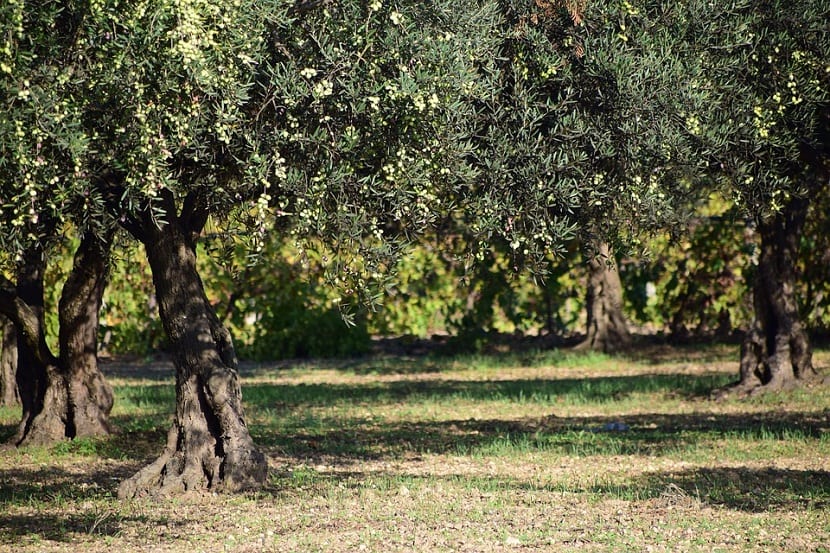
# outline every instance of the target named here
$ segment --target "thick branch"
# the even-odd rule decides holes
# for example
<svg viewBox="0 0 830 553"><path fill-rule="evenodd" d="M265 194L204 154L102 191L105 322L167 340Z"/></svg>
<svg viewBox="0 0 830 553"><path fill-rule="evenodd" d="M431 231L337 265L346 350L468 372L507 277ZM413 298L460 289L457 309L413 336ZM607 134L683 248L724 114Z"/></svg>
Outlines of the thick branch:
<svg viewBox="0 0 830 553"><path fill-rule="evenodd" d="M19 336L36 356L38 361L44 364L55 364L56 360L48 348L39 331L38 315L29 305L18 296L15 285L5 275L0 275L0 313L6 316L14 323Z"/></svg>
<svg viewBox="0 0 830 553"><path fill-rule="evenodd" d="M141 242L145 238L143 227L141 223L129 210L124 210L123 201L126 190L122 184L123 178L121 175L113 172L108 172L96 180L96 185L102 192L107 210L114 220L118 221L119 225L137 240Z"/></svg>
<svg viewBox="0 0 830 553"><path fill-rule="evenodd" d="M197 236L200 234L207 222L209 215L209 211L202 195L196 192L191 192L185 197L181 213L180 220L183 227L189 231L192 235Z"/></svg>

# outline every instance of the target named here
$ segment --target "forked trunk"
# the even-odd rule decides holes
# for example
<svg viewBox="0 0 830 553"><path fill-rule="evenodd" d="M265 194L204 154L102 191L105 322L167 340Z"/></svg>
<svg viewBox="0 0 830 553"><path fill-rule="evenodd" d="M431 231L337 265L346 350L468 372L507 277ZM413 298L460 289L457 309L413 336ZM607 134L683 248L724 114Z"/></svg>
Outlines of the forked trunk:
<svg viewBox="0 0 830 553"><path fill-rule="evenodd" d="M0 333L3 333L0 337L0 406L12 407L20 405L20 400L18 392L16 379L17 361L17 336L14 323L9 319L0 315Z"/></svg>
<svg viewBox="0 0 830 553"><path fill-rule="evenodd" d="M0 305L4 313L14 320L17 331L18 362L16 375L23 413L18 430L12 441L17 445L43 445L67 438L109 434L108 414L112 406L112 392L97 367L97 345L98 313L105 284L108 241L85 236L76 254L73 268L63 288L60 304L60 343L62 351L60 360L53 355L46 344L44 323L43 278L45 263L40 251L33 251L19 267L16 290L3 289Z"/></svg>
<svg viewBox="0 0 830 553"><path fill-rule="evenodd" d="M760 223L761 246L757 274L753 291L755 313L753 322L742 344L740 366L740 381L730 389L742 392L751 392L759 390L788 388L802 381L810 380L818 376L812 364L812 354L808 335L799 315L796 291L796 274L797 248L807 211L808 199L793 199L782 212Z"/></svg>
<svg viewBox="0 0 830 553"><path fill-rule="evenodd" d="M201 489L232 491L261 487L267 475L267 460L254 444L244 419L236 358L229 333L220 322L206 296L196 265L195 240L189 228L172 216L158 228L149 223L143 227L142 237L152 271L162 321L173 352L176 371L176 406L174 422L168 434L167 445L158 459L121 484L118 497L131 497L148 494L172 494Z"/></svg>
<svg viewBox="0 0 830 553"><path fill-rule="evenodd" d="M9 291L10 301L3 304L11 310L4 310L4 314L13 319L17 329L17 340L18 362L16 376L22 409L22 417L16 433L10 441L16 445L43 445L64 439L68 436L68 405L66 384L58 369L58 361L50 351L45 341L43 279L45 268L45 260L42 250L33 247L24 257L18 268L16 290Z"/></svg>
<svg viewBox="0 0 830 553"><path fill-rule="evenodd" d="M587 336L576 348L606 352L618 351L631 344L631 336L622 310L623 304L623 293L621 281L608 244L602 241L597 250L597 255L589 261L589 275L586 299L587 321Z"/></svg>
<svg viewBox="0 0 830 553"><path fill-rule="evenodd" d="M67 383L72 437L103 435L110 433L111 429L108 418L113 404L113 392L98 367L98 342L99 316L103 295L107 282L111 233L99 239L91 234L84 237L76 253L73 268L64 285L59 306L59 324L60 365Z"/></svg>

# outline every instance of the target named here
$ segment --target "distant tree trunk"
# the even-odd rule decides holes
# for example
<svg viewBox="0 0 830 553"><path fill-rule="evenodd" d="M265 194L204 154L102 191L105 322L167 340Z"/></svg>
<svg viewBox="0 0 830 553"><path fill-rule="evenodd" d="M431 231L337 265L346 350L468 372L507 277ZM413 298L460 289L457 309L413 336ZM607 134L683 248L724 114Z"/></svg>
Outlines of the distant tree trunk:
<svg viewBox="0 0 830 553"><path fill-rule="evenodd" d="M808 335L799 315L796 294L796 266L798 246L806 216L808 204L808 198L798 198L791 201L781 212L759 224L761 243L757 274L753 291L755 313L753 322L742 344L740 366L740 381L730 389L742 392L771 389L777 390L793 386L800 381L808 381L818 376L812 364L812 354Z"/></svg>
<svg viewBox="0 0 830 553"><path fill-rule="evenodd" d="M17 336L14 324L10 319L0 316L0 331L2 335L0 338L0 406L4 406L8 407L20 405L20 400L18 392L16 379L17 361Z"/></svg>
<svg viewBox="0 0 830 553"><path fill-rule="evenodd" d="M207 298L196 265L195 235L204 224L188 225L187 217L177 217L171 198L167 207L167 219L157 227L151 220L143 223L139 236L145 245L159 304L159 313L173 352L176 369L176 408L174 422L168 434L167 445L158 459L121 484L118 494L121 498L152 494L172 494L201 489L229 491L261 487L267 475L267 460L253 442L244 419L236 357L229 332L221 323Z"/></svg>
<svg viewBox="0 0 830 553"><path fill-rule="evenodd" d="M606 352L616 351L627 347L632 340L622 311L623 301L623 293L621 281L608 244L602 241L598 246L596 255L589 262L589 277L586 298L587 320L587 334L585 340L576 346L576 349L594 350Z"/></svg>
<svg viewBox="0 0 830 553"><path fill-rule="evenodd" d="M108 254L108 240L101 241L93 237L85 237L76 253L73 268L64 286L60 303L60 331L61 357L56 359L46 344L44 322L43 277L45 262L40 250L33 250L20 265L14 290L7 283L0 292L0 311L14 320L17 331L18 362L16 375L23 413L18 430L12 441L15 445L43 445L67 438L98 435L109 433L108 414L112 406L112 392L97 367L97 344L98 312L105 283Z"/></svg>

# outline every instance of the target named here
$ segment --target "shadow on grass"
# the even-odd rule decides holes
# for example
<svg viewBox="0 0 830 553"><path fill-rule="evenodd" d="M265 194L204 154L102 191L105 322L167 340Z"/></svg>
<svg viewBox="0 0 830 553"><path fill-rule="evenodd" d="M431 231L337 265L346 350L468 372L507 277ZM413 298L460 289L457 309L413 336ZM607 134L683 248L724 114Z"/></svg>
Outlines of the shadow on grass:
<svg viewBox="0 0 830 553"><path fill-rule="evenodd" d="M621 499L659 499L669 505L710 505L748 512L785 511L812 509L820 510L830 507L830 472L815 470L793 470L768 467L764 468L728 467L710 468L706 467L677 472L659 472L646 474L621 483L602 482L580 489L570 489L571 492L596 494Z"/></svg>
<svg viewBox="0 0 830 553"><path fill-rule="evenodd" d="M659 496L671 500L681 500L685 497L700 501L706 504L723 506L731 509L751 512L800 510L807 509L827 509L830 505L830 473L818 470L800 470L765 468L728 467L724 468L699 468L683 472L648 474L626 485L633 494L645 489L649 495L659 491Z"/></svg>
<svg viewBox="0 0 830 553"><path fill-rule="evenodd" d="M619 401L638 393L661 393L688 398L705 396L711 388L724 384L727 374L697 375L657 374L583 379L479 381L422 381L372 382L353 384L252 384L244 387L243 393L252 433L261 446L287 455L301 457L330 456L352 458L379 458L408 452L489 455L516 450L544 450L566 455L663 455L687 451L703 440L739 434L745 439L776 437L815 438L828 428L826 413L804 413L637 415L622 417L630 432L602 432L605 426L616 421L619 416L530 419L521 421L473 420L387 424L371 419L372 406L399 403L414 411L423 402L459 401L499 401L547 405L554 413L558 404L607 403ZM122 432L93 442L91 450L100 456L118 459L149 459L161 451L174 407L173 385L150 384L118 387L118 399L137 405L139 414L113 417L113 422ZM308 408L356 404L368 413L365 418L347 418L335 415L322 419Z"/></svg>
<svg viewBox="0 0 830 553"><path fill-rule="evenodd" d="M704 397L713 388L724 384L730 376L721 374L695 375L645 375L576 379L527 379L492 381L421 381L371 382L364 384L257 384L246 386L243 392L249 416L262 422L252 424L252 431L261 443L294 454L310 454L317 451L339 454L373 457L401 450L444 452L450 451L469 452L508 437L537 441L534 435L548 426L548 431L592 431L611 421L604 419L516 423L500 421L460 421L448 423L406 423L393 427L376 425L369 419L319 419L308 413L310 407L344 406L359 405L371 414L372 406L402 404L415 411L419 404L447 401L497 401L551 406L554 411L557 405L610 403L620 401L639 393L662 393L688 399ZM653 415L646 420L629 422L644 427L633 441L623 439L615 441L613 454L627 454L676 447L676 442L687 438L669 436L685 430L693 420L695 426L716 429L743 427L748 422L744 417L733 423L722 420L709 424L692 417L688 419L657 420L660 415ZM581 453L596 446L578 439L570 446L558 444L564 452ZM775 428L784 423L777 418L768 422ZM667 430L651 430L659 425L671 427Z"/></svg>
<svg viewBox="0 0 830 553"><path fill-rule="evenodd" d="M80 535L116 536L122 532L122 524L129 520L136 521L135 517L126 518L115 515L111 512L103 513L90 512L78 514L50 514L38 513L30 515L12 515L4 514L0 515L0 527L4 528L0 536L0 544L17 545L22 537L28 540L45 540L69 543L75 541L75 536Z"/></svg>
<svg viewBox="0 0 830 553"><path fill-rule="evenodd" d="M118 465L101 471L70 472L58 467L31 469L0 469L0 544L13 545L21 538L70 542L79 534L110 536L117 535L126 521L142 521L142 515L125 516L105 506L113 500L118 482L136 470L137 466ZM67 514L63 505L70 502L78 506L72 514ZM12 505L29 512L10 514L7 507ZM48 512L53 508L59 512L55 514Z"/></svg>
<svg viewBox="0 0 830 553"><path fill-rule="evenodd" d="M354 471L319 472L310 469L293 472L273 473L263 493L277 496L287 490L303 489L305 493L326 493L332 488L370 488L394 493L403 486L407 487L407 493L418 493L419 488L435 488L437 483L446 482L446 489L463 488L489 494L502 492L571 494L586 495L604 499L631 501L653 501L659 505L693 509L709 506L716 506L747 512L818 510L830 508L830 472L814 470L792 470L772 468L699 468L677 472L656 472L629 479L608 479L598 474L593 484L581 486L566 481L554 482L530 482L516 478L497 478L462 474L440 475L412 475L388 472L365 473Z"/></svg>
<svg viewBox="0 0 830 553"><path fill-rule="evenodd" d="M98 500L113 497L119 478L129 476L130 472L122 467L114 467L108 470L84 472L70 472L58 467L44 467L37 469L20 469L14 468L0 469L0 503L12 503L19 504L22 499L32 504L42 502L61 502L67 500Z"/></svg>
<svg viewBox="0 0 830 553"><path fill-rule="evenodd" d="M0 444L7 444L12 438L15 434L18 428L16 424L14 425L0 425Z"/></svg>
<svg viewBox="0 0 830 553"><path fill-rule="evenodd" d="M623 358L636 362L649 365L686 363L703 364L734 362L739 359L739 343L714 343L709 340L705 340L699 343L671 344L646 339L641 341L635 346L620 354Z"/></svg>
<svg viewBox="0 0 830 553"><path fill-rule="evenodd" d="M320 460L329 463L349 464L363 460L382 460L431 454L481 457L496 456L508 457L535 452L545 452L563 456L684 456L697 453L707 456L718 441L729 440L750 444L748 456L760 456L752 444L780 442L784 448L788 441L823 440L830 431L830 424L824 411L806 413L774 412L747 414L643 414L619 416L549 417L512 420L459 420L387 423L361 418L295 419L278 425L250 423L251 431L256 443L272 455L294 458L299 462ZM79 455L145 464L157 456L164 446L168 423L153 427L148 423L147 428L122 432L106 437L82 439L57 443L44 454L59 461L61 456ZM0 486L4 481L0 471Z"/></svg>
<svg viewBox="0 0 830 553"><path fill-rule="evenodd" d="M554 451L564 454L591 455L674 454L703 437L730 437L735 431L750 439L780 439L793 434L814 438L826 431L827 419L823 412L802 414L771 413L755 416L640 415L624 418L630 429L624 432L607 432L600 430L613 419L601 417L551 418L519 421L477 420L401 424L367 427L345 421L342 427L315 435L300 433L256 435L256 441L294 467L316 464L337 468L321 472L311 469L273 470L265 494L320 488L320 493L329 493L332 486L400 486L401 479L419 480L434 487L435 481L450 477L454 484L487 491L506 490L581 494L629 501L656 500L688 506L713 505L749 512L830 508L830 475L827 471L736 467L703 467L677 471L645 473L629 478L619 473L597 474L587 484L567 481L544 482L465 475L435 476L410 476L401 472L365 473L358 471L362 459L414 459L426 452L475 456L508 455L530 451ZM73 535L89 533L115 535L125 519L116 513L96 510L95 505L112 499L118 482L134 473L147 459L134 459L94 471L68 471L60 467L12 468L0 469L0 544L15 542L15 537L36 535L49 540L69 541ZM137 432L98 440L100 455L109 447L130 449L128 445L147 438L142 454L160 451L163 435L145 436ZM53 517L48 509L66 503L83 505L86 501L94 506L70 516ZM31 506L32 514L8 514L4 505Z"/></svg>
<svg viewBox="0 0 830 553"><path fill-rule="evenodd" d="M701 415L695 414L643 414L620 417L548 417L543 419L499 420L467 420L381 424L368 420L326 420L314 430L301 423L277 433L263 427L252 427L255 441L278 454L304 459L325 458L329 460L382 459L430 453L482 456L507 456L536 451L550 452L561 455L647 455L651 456L684 455L694 451L701 443L724 439L761 441L821 439L830 429L825 412L819 411L810 413L781 413ZM626 431L614 431L622 426Z"/></svg>
<svg viewBox="0 0 830 553"><path fill-rule="evenodd" d="M511 334L499 337L490 337L497 343L508 347L486 352L459 352L447 345L446 340L415 339L411 343L404 339L385 339L375 344L375 353L349 358L315 359L290 359L264 362L241 361L240 372L243 376L267 376L286 369L318 369L337 370L362 375L407 375L430 374L456 370L461 366L472 368L510 368L551 366L563 368L590 367L618 360L647 365L678 363L708 364L736 361L738 354L735 344L713 344L709 341L698 344L670 344L648 337L640 337L633 346L617 354L606 354L590 351L577 351L568 347L582 341L579 336L561 343L548 336L517 338ZM106 376L149 381L172 382L175 374L174 366L169 356L161 355L153 359L124 358L103 360L100 365Z"/></svg>
<svg viewBox="0 0 830 553"><path fill-rule="evenodd" d="M320 406L357 403L366 404L385 404L421 401L463 400L478 401L508 401L547 404L581 404L619 401L635 394L661 393L680 398L705 398L710 391L734 380L734 376L720 373L702 375L662 374L563 379L525 379L481 381L449 380L370 382L363 384L320 383L316 384L250 384L242 386L244 401L254 408ZM125 390L124 394L143 394L145 392Z"/></svg>
<svg viewBox="0 0 830 553"><path fill-rule="evenodd" d="M659 393L683 399L705 398L711 390L725 385L733 380L732 376L720 373L698 375L667 374L561 379L523 379L480 381L450 380L407 381L352 383L279 384L261 383L243 384L243 398L248 412L274 414L281 418L300 417L310 407L365 405L369 408L373 405L405 404L415 409L419 403L450 401L497 401L556 406L563 405L605 404L624 400L637 394ZM116 388L117 400L136 407L143 415L114 418L116 424L123 424L128 431L145 430L144 426L156 427L158 420L174 411L175 392L172 384L156 383L143 383L139 385L120 386Z"/></svg>

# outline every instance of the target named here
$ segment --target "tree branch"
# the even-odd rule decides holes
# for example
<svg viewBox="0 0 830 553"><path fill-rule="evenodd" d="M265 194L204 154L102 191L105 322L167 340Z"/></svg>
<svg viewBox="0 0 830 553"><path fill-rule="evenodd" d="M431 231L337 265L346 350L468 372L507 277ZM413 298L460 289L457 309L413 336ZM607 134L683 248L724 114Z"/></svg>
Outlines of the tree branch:
<svg viewBox="0 0 830 553"><path fill-rule="evenodd" d="M289 15L302 15L319 7L330 4L333 0L298 0L289 10Z"/></svg>
<svg viewBox="0 0 830 553"><path fill-rule="evenodd" d="M179 219L182 226L194 235L200 234L207 222L209 215L209 211L202 195L197 192L190 192L185 198L182 209L181 215Z"/></svg>
<svg viewBox="0 0 830 553"><path fill-rule="evenodd" d="M4 315L12 321L15 326L19 337L23 339L27 347L36 355L38 360L44 364L54 364L56 360L48 348L39 330L38 316L32 308L18 296L14 283L0 273L0 314Z"/></svg>

